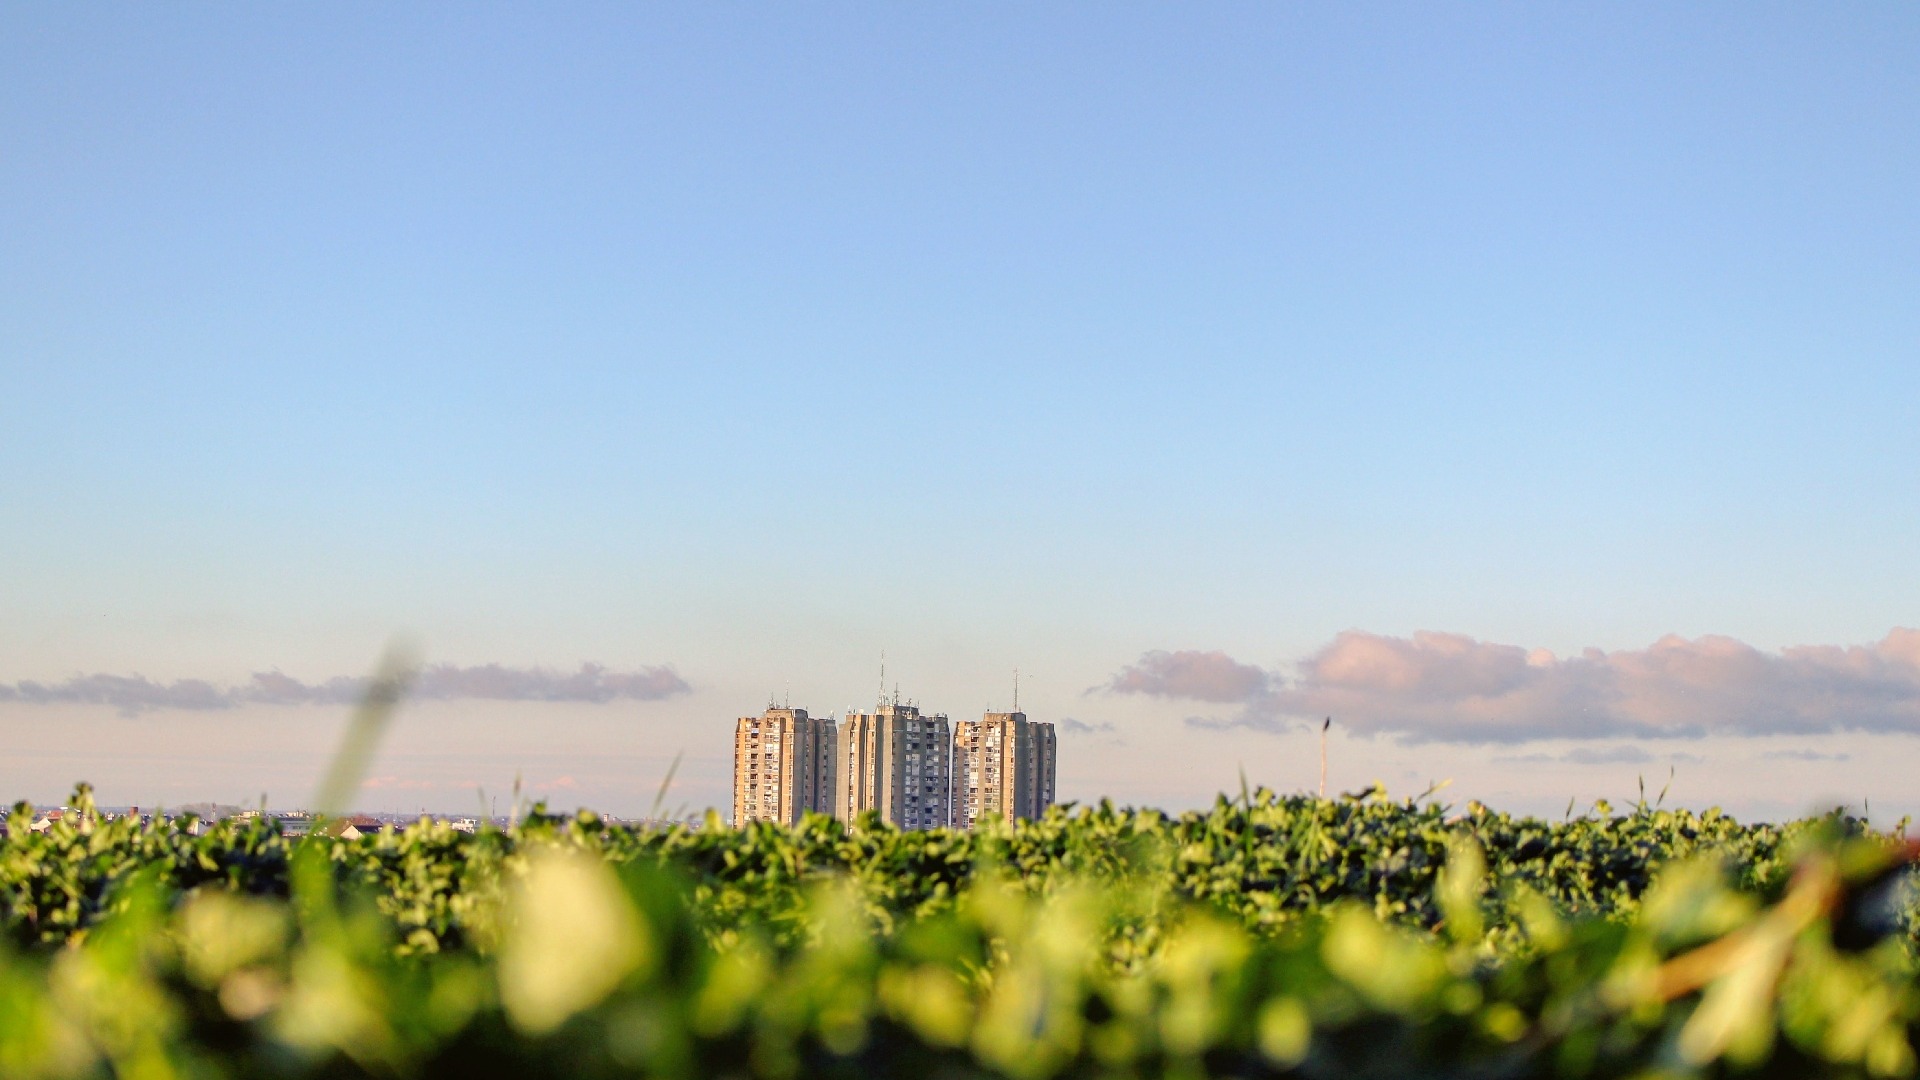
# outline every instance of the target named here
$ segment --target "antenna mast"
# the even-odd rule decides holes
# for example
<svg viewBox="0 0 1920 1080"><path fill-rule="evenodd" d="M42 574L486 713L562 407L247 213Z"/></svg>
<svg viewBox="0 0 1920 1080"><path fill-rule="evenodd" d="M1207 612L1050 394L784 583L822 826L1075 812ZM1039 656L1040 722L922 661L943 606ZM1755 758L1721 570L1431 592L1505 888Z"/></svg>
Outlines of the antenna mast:
<svg viewBox="0 0 1920 1080"><path fill-rule="evenodd" d="M1019 712L1019 686L1020 680L1018 667L1014 668L1013 697L1013 712Z"/></svg>

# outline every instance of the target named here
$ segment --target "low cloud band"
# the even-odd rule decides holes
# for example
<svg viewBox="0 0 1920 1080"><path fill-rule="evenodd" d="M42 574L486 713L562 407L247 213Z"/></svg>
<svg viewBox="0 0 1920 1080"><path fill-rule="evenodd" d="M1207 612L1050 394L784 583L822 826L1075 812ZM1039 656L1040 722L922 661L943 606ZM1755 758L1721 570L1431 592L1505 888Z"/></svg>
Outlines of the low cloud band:
<svg viewBox="0 0 1920 1080"><path fill-rule="evenodd" d="M370 679L341 676L310 684L275 671L255 673L247 683L225 688L194 678L164 684L139 675L125 676L102 674L77 675L60 683L21 682L0 685L0 701L39 704L104 704L130 714L162 709L217 710L252 704L352 704L366 695ZM668 666L647 666L631 672L617 672L589 662L572 673L537 667L516 668L493 664L468 667L436 665L423 669L410 688L409 698L437 700L479 700L604 703L616 700L658 700L690 692L690 686Z"/></svg>
<svg viewBox="0 0 1920 1080"><path fill-rule="evenodd" d="M1710 735L1810 735L1840 732L1920 733L1920 631L1898 627L1877 644L1855 646L1807 645L1769 652L1724 636L1665 637L1645 649L1608 652L1592 648L1570 657L1448 633L1418 632L1408 639L1349 630L1286 673L1236 661L1220 651L1148 652L1095 691L1237 706L1233 716L1189 718L1195 726L1284 730L1297 720L1332 715L1347 730L1413 742L1512 743L1544 739L1695 738Z"/></svg>

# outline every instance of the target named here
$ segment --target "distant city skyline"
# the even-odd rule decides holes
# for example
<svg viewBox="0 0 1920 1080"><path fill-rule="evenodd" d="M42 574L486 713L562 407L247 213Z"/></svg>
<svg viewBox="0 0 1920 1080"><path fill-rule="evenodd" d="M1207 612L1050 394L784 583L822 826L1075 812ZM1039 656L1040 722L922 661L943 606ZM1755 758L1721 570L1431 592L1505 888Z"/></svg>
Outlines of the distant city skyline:
<svg viewBox="0 0 1920 1080"><path fill-rule="evenodd" d="M871 814L881 822L909 829L950 828L973 830L992 818L1007 822L1041 817L1056 802L1058 753L1053 724L1029 721L1022 711L985 712L979 720L952 717L883 692L871 710L851 710L842 718L814 715L785 696L759 714L737 717L733 728L731 824L766 822L795 825L809 814L824 814L849 823Z"/></svg>
<svg viewBox="0 0 1920 1080"><path fill-rule="evenodd" d="M466 814L521 794L635 817L665 807L730 807L729 720L775 693L836 713L865 699L882 650L892 681L961 720L1017 708L1058 733L1058 800L1191 808L1248 783L1312 791L1321 717L1331 716L1329 787L1421 793L1543 814L1667 787L1669 802L1777 819L1844 801L1887 820L1920 811L1920 424L1920 139L1920 8L1897 7L1063 5L1001 10L923 7L113 7L8 4L0 18L0 795L56 804L82 779L113 804L306 802L386 643L409 638L429 665L378 754L358 805Z"/></svg>

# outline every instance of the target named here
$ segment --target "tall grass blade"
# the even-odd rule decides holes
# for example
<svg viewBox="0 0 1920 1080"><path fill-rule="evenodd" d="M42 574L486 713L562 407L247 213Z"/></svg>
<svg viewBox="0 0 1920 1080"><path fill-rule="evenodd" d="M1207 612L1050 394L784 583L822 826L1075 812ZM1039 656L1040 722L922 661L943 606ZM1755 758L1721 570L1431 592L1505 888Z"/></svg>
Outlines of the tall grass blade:
<svg viewBox="0 0 1920 1080"><path fill-rule="evenodd" d="M345 812L358 789L396 709L418 672L419 664L415 649L397 641L386 649L363 698L355 709L314 799L314 811L322 817L335 817Z"/></svg>
<svg viewBox="0 0 1920 1080"><path fill-rule="evenodd" d="M684 749L678 753L667 771L648 815L649 819L657 822L675 775L684 755Z"/></svg>

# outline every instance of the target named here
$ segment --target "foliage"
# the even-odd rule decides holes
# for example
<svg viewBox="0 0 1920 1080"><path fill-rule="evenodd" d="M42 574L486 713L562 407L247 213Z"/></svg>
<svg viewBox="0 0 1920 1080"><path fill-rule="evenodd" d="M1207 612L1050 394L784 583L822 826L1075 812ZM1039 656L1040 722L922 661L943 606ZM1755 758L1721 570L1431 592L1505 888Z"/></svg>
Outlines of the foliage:
<svg viewBox="0 0 1920 1080"><path fill-rule="evenodd" d="M849 879L882 926L946 911L980 871L1003 871L1035 895L1088 880L1161 893L1165 903L1202 903L1265 933L1338 900L1358 901L1390 921L1430 931L1442 922L1433 891L1453 837L1473 837L1505 895L1535 892L1569 915L1622 916L1633 912L1658 865L1707 853L1725 862L1742 890L1768 896L1783 885L1795 836L1819 826L1859 834L1865 823L1849 819L1746 825L1712 809L1703 813L1641 805L1626 814L1599 813L1555 822L1515 817L1472 804L1455 816L1438 804L1389 800L1376 791L1326 801L1261 792L1180 816L1111 807L1056 808L1043 819L979 833L896 830L868 820L851 829L817 816L798 826L620 828L587 813L560 819L537 811L513 829L468 835L428 822L327 848L340 880L373 891L416 948L459 947L486 933L502 864L527 838L563 835L621 864L638 861L667 865L694 883L700 922L720 938L744 926L773 930L776 942L791 942L810 886L824 876ZM82 788L71 820L30 835L18 809L0 867L7 930L21 943L62 941L98 917L118 882L149 866L173 888L186 891L210 882L259 895L287 896L293 840L262 819L228 819L192 836L190 828L101 819ZM1513 927L1514 914L1498 901L1487 915L1496 931Z"/></svg>
<svg viewBox="0 0 1920 1080"><path fill-rule="evenodd" d="M0 1076L656 1075L661 1076L1472 1076L1913 1075L1920 1011L1904 845L1840 816L1777 827L1645 806L1554 823L1361 796L1326 801L1257 794L1177 817L1099 805L981 834L903 833L876 824L624 829L580 813L467 836L429 822L352 841L282 838L270 822L229 820L205 831L100 818L82 790L71 818L35 834L17 809L0 852Z"/></svg>

